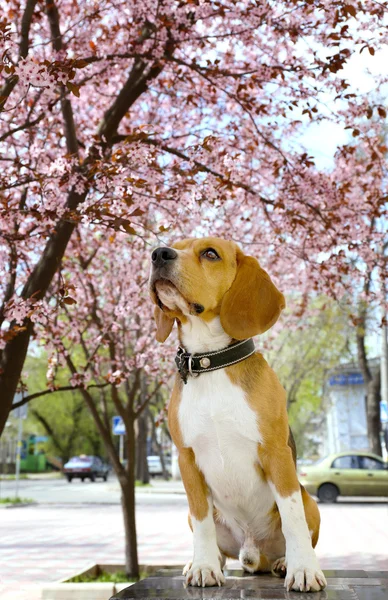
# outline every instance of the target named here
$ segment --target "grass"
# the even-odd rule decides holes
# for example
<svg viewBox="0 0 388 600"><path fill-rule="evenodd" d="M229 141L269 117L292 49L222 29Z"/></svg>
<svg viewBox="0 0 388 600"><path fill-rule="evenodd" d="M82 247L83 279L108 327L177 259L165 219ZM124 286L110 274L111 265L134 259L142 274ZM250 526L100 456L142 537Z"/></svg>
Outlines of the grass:
<svg viewBox="0 0 388 600"><path fill-rule="evenodd" d="M149 488L153 486L149 483L147 483L145 484L138 480L136 480L135 485L135 487L141 487L146 488L148 487Z"/></svg>
<svg viewBox="0 0 388 600"><path fill-rule="evenodd" d="M33 503L34 501L33 499L16 497L7 497L3 498L0 498L0 504L20 504Z"/></svg>
<svg viewBox="0 0 388 600"><path fill-rule="evenodd" d="M3 481L10 480L14 480L16 479L15 475L0 475L0 480L5 480ZM28 479L27 474L23 474L25 473L21 474L20 473L19 479Z"/></svg>
<svg viewBox="0 0 388 600"><path fill-rule="evenodd" d="M113 573L109 573L103 570L99 575L95 576L91 575L79 575L72 578L66 581L66 583L89 583L93 582L122 583L131 583L137 581L137 579L128 577L124 571L118 571ZM147 573L141 571L140 575L140 579L147 577Z"/></svg>

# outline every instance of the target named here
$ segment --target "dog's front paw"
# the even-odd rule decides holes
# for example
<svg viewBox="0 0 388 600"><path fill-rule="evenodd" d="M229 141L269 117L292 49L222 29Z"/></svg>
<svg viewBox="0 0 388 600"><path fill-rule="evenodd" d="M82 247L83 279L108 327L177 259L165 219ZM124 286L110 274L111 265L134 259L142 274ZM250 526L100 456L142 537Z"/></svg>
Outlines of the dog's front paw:
<svg viewBox="0 0 388 600"><path fill-rule="evenodd" d="M293 590L303 592L317 592L325 588L327 584L325 577L319 566L318 562L316 559L310 563L306 561L303 566L293 564L291 560L287 564L287 572L285 582L285 586L288 591Z"/></svg>
<svg viewBox="0 0 388 600"><path fill-rule="evenodd" d="M183 573L182 571L183 576L186 576L188 572L191 568L192 564L192 561L188 561L183 569Z"/></svg>
<svg viewBox="0 0 388 600"><path fill-rule="evenodd" d="M198 562L188 563L185 568L183 574L186 575L186 584L188 585L201 587L214 586L216 585L221 586L225 581L225 579L219 565L196 561Z"/></svg>

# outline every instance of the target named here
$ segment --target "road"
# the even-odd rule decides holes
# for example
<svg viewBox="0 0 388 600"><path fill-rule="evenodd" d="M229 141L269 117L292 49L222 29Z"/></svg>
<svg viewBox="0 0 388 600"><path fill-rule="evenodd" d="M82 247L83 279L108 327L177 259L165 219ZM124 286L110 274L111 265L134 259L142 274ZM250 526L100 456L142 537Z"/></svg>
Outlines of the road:
<svg viewBox="0 0 388 600"><path fill-rule="evenodd" d="M19 495L35 499L39 504L21 508L0 509L0 566L2 590L1 600L14 600L28 597L32 600L39 597L38 592L40 583L59 580L94 563L123 563L124 542L119 489L115 480L104 483L74 482L70 484L63 480L37 481L23 480ZM336 505L321 505L322 526L317 552L323 568L388 570L388 505L383 502L377 503L343 502ZM184 494L166 492L172 489L179 491L179 486L158 482L152 491L137 489L137 524L140 562L144 564L184 564L191 556L191 535L187 523L187 503ZM1 495L10 495L15 483L1 481Z"/></svg>
<svg viewBox="0 0 388 600"><path fill-rule="evenodd" d="M53 504L62 503L79 503L83 502L90 503L120 503L120 489L116 478L111 476L106 483L99 479L93 483L88 480L82 483L78 478L69 483L65 478L57 479L23 479L19 481L19 497L24 498L31 499L39 503ZM0 497L15 496L15 480L4 480L0 482Z"/></svg>

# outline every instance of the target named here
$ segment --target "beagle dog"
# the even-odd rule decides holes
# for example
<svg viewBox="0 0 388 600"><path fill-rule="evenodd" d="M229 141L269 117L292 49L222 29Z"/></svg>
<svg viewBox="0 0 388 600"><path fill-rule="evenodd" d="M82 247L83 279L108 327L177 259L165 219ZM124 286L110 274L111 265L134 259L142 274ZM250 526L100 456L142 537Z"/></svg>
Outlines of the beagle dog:
<svg viewBox="0 0 388 600"><path fill-rule="evenodd" d="M187 239L153 251L149 291L155 307L158 342L164 342L177 323L181 348L176 358L179 369L169 406L168 418L170 433L179 453L179 465L189 504L189 521L193 534L194 555L183 571L188 585L205 587L224 584L223 567L227 557L238 558L247 572L268 572L285 577L285 588L299 591L319 591L327 585L313 549L318 541L320 517L316 503L299 483L296 472L296 451L288 423L285 392L274 373L259 352L255 352L251 337L265 332L276 322L285 304L284 298L255 258L245 255L235 243L214 237L199 239Z"/></svg>

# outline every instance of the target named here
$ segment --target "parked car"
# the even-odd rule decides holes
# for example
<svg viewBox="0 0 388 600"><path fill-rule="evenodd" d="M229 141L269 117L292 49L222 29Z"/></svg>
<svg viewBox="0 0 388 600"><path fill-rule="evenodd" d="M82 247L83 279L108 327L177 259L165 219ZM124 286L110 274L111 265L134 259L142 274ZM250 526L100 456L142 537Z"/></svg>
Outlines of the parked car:
<svg viewBox="0 0 388 600"><path fill-rule="evenodd" d="M299 480L308 492L317 496L321 502L328 503L335 502L339 496L388 496L388 464L379 456L366 452L349 451L330 455L311 466L302 466L299 471Z"/></svg>
<svg viewBox="0 0 388 600"><path fill-rule="evenodd" d="M148 470L150 476L153 477L151 476L163 475L163 471L160 456L156 455L152 456L147 456Z"/></svg>
<svg viewBox="0 0 388 600"><path fill-rule="evenodd" d="M93 483L97 477L101 477L105 481L107 481L109 472L109 466L102 461L99 457L93 456L80 455L71 458L63 467L63 471L67 478L68 482L71 482L73 478L79 477L83 481L88 477Z"/></svg>

